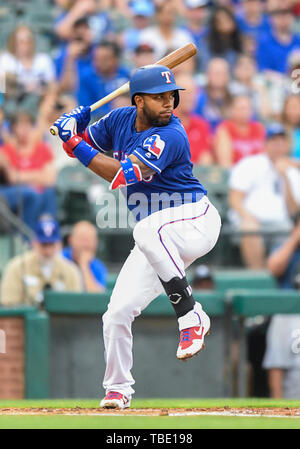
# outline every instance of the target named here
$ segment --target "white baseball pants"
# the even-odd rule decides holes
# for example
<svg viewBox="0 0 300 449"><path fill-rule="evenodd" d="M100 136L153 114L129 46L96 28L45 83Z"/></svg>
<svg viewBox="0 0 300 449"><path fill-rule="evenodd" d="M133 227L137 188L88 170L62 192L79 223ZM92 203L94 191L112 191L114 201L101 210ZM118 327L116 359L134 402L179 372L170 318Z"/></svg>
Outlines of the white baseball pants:
<svg viewBox="0 0 300 449"><path fill-rule="evenodd" d="M131 373L133 363L132 348L132 335L131 326L133 321L149 303L165 291L164 290L158 276L166 282L176 276L183 278L185 274L185 270L193 261L209 252L216 243L220 232L221 222L218 212L205 195L200 201L158 211L142 220L135 227L133 233L135 245L120 272L113 290L108 309L103 316L103 328L106 368L103 385L106 391L117 391L130 398L134 391L132 387L134 380Z"/></svg>

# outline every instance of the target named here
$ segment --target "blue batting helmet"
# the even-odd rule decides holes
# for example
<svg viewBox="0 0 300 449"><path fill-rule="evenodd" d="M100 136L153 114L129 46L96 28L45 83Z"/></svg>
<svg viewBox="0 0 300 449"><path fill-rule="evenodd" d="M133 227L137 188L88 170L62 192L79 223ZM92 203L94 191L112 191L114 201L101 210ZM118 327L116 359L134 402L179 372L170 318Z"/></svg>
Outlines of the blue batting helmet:
<svg viewBox="0 0 300 449"><path fill-rule="evenodd" d="M185 89L177 85L175 79L174 75L171 70L167 67L162 65L154 64L156 65L150 65L136 69L133 73L130 79L130 92L132 104L135 105L134 96L140 93L146 93L153 94L166 92L171 91L175 92L174 108L178 107L179 101L179 95L178 90L185 90Z"/></svg>

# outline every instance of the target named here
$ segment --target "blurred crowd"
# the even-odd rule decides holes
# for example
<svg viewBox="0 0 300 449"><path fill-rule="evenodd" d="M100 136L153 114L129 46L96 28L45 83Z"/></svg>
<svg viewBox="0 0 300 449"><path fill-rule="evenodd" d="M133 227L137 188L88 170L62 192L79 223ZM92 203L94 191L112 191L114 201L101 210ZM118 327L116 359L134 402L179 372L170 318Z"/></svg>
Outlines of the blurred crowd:
<svg viewBox="0 0 300 449"><path fill-rule="evenodd" d="M239 246L244 266L253 269L268 268L283 288L300 288L295 280L300 272L299 248L300 174L300 2L296 0L34 0L30 2L10 0L26 12L26 3L48 12L50 27L37 33L36 23L27 20L30 14L18 14L5 44L0 50L0 86L4 87L0 96L0 199L22 217L27 226L36 232L35 243L30 253L10 263L1 289L16 289L10 294L3 295L17 303L24 293L11 279L16 279L19 267L39 262L42 281L33 281L31 272L27 277L28 303L43 300L41 294L55 270L55 256L62 251L61 238L55 224L59 210L56 188L58 174L67 166L75 163L60 148L60 141L49 134L49 127L59 115L79 105L90 105L125 83L134 69L154 62L181 46L193 41L198 49L197 55L174 69L177 83L187 89L180 93L180 104L174 113L180 118L189 138L194 167L214 167L228 174L226 223L230 226L233 243ZM61 272L66 274L65 279L53 279L59 289L68 289L69 282L74 290L102 291L105 287L106 268L96 258L96 235L89 222L82 222L72 230L69 247L63 249L65 260ZM282 373L275 372L279 365L285 367L274 345L275 339L271 336L264 364L271 372L272 395L282 395ZM131 105L129 96L123 95L94 112L92 118L96 120L114 108ZM196 280L209 284L211 280L202 266ZM52 217L52 232L47 221L36 229L40 216ZM279 321L274 322L270 331L278 336ZM82 244L84 249L77 248L87 235L91 236L92 242ZM291 379L299 374L299 367L291 373Z"/></svg>

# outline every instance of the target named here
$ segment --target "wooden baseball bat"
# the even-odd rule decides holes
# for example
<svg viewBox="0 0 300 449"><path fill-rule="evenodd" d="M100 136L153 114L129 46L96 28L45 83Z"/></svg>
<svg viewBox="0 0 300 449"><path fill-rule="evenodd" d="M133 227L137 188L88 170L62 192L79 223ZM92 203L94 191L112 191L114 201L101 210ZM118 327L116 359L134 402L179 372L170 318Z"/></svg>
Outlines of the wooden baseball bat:
<svg viewBox="0 0 300 449"><path fill-rule="evenodd" d="M193 43L189 43L184 46L177 49L155 63L166 66L171 69L182 63L193 56L197 53L197 47ZM130 88L129 82L127 82L106 96L96 102L90 106L92 112L110 101L114 99L118 96L128 93ZM50 133L55 136L58 135L58 128L55 126L50 126Z"/></svg>

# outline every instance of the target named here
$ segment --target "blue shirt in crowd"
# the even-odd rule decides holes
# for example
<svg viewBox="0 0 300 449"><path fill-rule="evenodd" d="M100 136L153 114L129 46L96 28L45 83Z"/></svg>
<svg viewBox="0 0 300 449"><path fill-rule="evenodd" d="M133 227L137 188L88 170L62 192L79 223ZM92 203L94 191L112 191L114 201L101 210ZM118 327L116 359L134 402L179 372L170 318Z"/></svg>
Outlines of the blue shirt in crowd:
<svg viewBox="0 0 300 449"><path fill-rule="evenodd" d="M300 49L300 36L295 34L291 36L291 41L287 44L280 43L271 31L270 33L266 33L258 40L256 54L256 58L258 65L259 71L267 70L271 70L276 71L282 73L286 73L288 68L287 63L288 57L291 51L297 48Z"/></svg>
<svg viewBox="0 0 300 449"><path fill-rule="evenodd" d="M237 15L236 18L238 26L240 30L243 34L245 34L250 35L257 39L260 35L261 36L270 31L270 23L268 18L266 15L262 15L262 18L259 24L254 25L248 22L244 14L240 13L242 14Z"/></svg>
<svg viewBox="0 0 300 449"><path fill-rule="evenodd" d="M90 263L90 269L95 278L98 282L100 284L104 287L106 287L107 281L107 269L103 262L98 259L94 258ZM74 259L73 258L72 249L69 247L67 247L63 249L62 253L64 257L76 263Z"/></svg>
<svg viewBox="0 0 300 449"><path fill-rule="evenodd" d="M97 73L94 67L90 67L83 71L79 79L79 87L77 96L78 104L85 106L90 105L114 91L129 80L129 71L126 67L119 66L114 76L110 78L105 78ZM108 103L101 107L100 110L101 116L105 115L112 110L111 103Z"/></svg>
<svg viewBox="0 0 300 449"><path fill-rule="evenodd" d="M92 46L90 50L87 54L80 57L76 59L75 63L76 65L75 69L78 76L80 78L85 70L93 68L92 67L92 55L93 49ZM63 45L55 58L54 57L54 61L56 72L56 79L60 79L63 73L67 56L67 54L68 48L66 44L64 47Z"/></svg>

